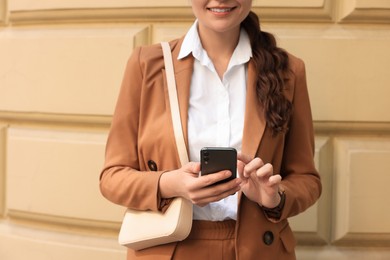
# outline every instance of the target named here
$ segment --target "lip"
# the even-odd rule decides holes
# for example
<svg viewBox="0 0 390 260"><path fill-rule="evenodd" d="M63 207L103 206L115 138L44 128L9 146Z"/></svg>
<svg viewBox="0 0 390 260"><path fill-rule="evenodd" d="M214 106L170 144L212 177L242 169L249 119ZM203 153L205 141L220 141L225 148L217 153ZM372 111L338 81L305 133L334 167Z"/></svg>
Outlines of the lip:
<svg viewBox="0 0 390 260"><path fill-rule="evenodd" d="M232 11L236 9L236 7L227 7L221 6L223 7L209 7L206 9L214 14L219 15L225 15L231 13Z"/></svg>

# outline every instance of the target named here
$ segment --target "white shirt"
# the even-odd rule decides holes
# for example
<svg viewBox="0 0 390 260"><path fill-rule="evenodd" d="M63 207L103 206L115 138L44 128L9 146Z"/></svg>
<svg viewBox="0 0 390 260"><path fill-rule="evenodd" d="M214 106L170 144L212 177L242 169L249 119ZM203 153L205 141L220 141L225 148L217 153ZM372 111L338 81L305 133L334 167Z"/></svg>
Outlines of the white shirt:
<svg viewBox="0 0 390 260"><path fill-rule="evenodd" d="M194 68L191 82L188 115L188 129L189 159L196 162L200 162L200 150L204 147L234 147L237 151L241 151L244 120L246 94L247 64L252 54L249 38L245 30L241 29L239 42L230 60L228 67L221 80L218 75L211 60L202 46L197 29L198 22L196 21L185 36L178 58L181 59L187 56L191 53L194 57ZM221 221L227 219L237 219L237 193L217 202L208 205L204 207L199 207L194 205L194 219L201 220Z"/></svg>

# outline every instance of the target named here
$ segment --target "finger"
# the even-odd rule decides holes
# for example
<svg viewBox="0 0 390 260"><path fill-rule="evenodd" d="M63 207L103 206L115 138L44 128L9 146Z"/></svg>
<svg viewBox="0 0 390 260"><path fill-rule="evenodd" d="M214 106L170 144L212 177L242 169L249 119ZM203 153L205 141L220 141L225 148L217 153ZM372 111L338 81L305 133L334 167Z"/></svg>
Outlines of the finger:
<svg viewBox="0 0 390 260"><path fill-rule="evenodd" d="M219 201L220 200L234 194L240 190L240 185L241 181L240 179L236 179L226 183L213 186L211 186L208 188L204 189L198 193L196 197L193 198L193 202L198 205L205 205L211 202Z"/></svg>
<svg viewBox="0 0 390 260"><path fill-rule="evenodd" d="M262 160L261 159L257 157L252 160L245 166L244 171L244 176L249 178L252 173L257 171L257 170L262 168L264 164Z"/></svg>
<svg viewBox="0 0 390 260"><path fill-rule="evenodd" d="M273 166L270 164L268 163L259 168L256 172L257 177L260 178L268 177L273 175Z"/></svg>
<svg viewBox="0 0 390 260"><path fill-rule="evenodd" d="M214 196L209 197L208 200L211 202L216 202L221 200L229 196L234 194L240 190L240 186L237 186L224 192Z"/></svg>
<svg viewBox="0 0 390 260"><path fill-rule="evenodd" d="M200 176L201 184L202 182L202 187L206 187L216 183L230 177L232 174L230 171L226 170L218 172Z"/></svg>
<svg viewBox="0 0 390 260"><path fill-rule="evenodd" d="M269 179L269 185L272 186L278 185L280 184L282 179L281 175L272 175Z"/></svg>
<svg viewBox="0 0 390 260"><path fill-rule="evenodd" d="M245 164L249 163L253 158L240 152L237 155L237 159L241 161Z"/></svg>

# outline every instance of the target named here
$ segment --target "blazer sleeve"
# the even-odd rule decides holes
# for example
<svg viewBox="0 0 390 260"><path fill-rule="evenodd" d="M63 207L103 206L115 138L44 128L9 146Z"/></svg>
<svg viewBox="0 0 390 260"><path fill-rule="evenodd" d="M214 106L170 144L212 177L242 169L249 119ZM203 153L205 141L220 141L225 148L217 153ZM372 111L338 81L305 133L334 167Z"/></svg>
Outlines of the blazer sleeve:
<svg viewBox="0 0 390 260"><path fill-rule="evenodd" d="M155 211L160 210L161 201L158 188L159 181L162 171L140 171L140 166L137 146L137 140L139 125L140 106L143 80L143 73L140 59L143 48L136 48L128 61L125 72L107 140L104 166L100 176L100 189L103 196L112 202L130 208L140 210L151 210Z"/></svg>
<svg viewBox="0 0 390 260"><path fill-rule="evenodd" d="M306 79L305 66L302 60L294 57L292 67L295 77L293 97L292 101L293 107L293 113L290 121L288 133L286 135L281 171L283 178L281 185L281 189L285 192L286 197L280 220L299 214L315 203L320 196L322 188L319 174L316 169L314 163L314 147L315 149L313 124Z"/></svg>

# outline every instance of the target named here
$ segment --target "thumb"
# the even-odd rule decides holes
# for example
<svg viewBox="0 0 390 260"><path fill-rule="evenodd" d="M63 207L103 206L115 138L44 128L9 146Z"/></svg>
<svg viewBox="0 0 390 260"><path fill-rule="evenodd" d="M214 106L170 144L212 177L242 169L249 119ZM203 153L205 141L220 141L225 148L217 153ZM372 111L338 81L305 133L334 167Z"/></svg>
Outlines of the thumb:
<svg viewBox="0 0 390 260"><path fill-rule="evenodd" d="M243 174L244 168L246 164L240 160L238 160L237 163L237 170L239 177L239 178L243 179L244 178Z"/></svg>
<svg viewBox="0 0 390 260"><path fill-rule="evenodd" d="M196 173L197 175L200 171L200 163L198 162L190 162L186 164L182 167L182 169L183 171L191 173Z"/></svg>

